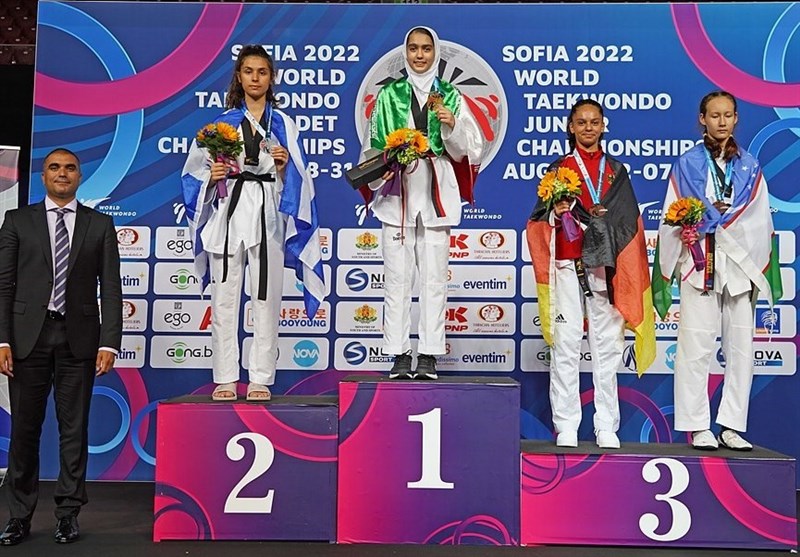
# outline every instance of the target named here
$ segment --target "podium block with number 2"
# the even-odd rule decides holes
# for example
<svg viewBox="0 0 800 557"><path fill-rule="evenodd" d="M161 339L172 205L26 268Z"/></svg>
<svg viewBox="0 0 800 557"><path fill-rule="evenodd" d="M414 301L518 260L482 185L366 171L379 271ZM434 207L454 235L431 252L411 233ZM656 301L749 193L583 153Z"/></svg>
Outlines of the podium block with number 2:
<svg viewBox="0 0 800 557"><path fill-rule="evenodd" d="M340 384L338 506L338 543L407 543L517 545L519 537L519 449L519 383L506 378L468 377L445 378L434 382L414 381L389 381L382 377L346 377Z"/></svg>
<svg viewBox="0 0 800 557"><path fill-rule="evenodd" d="M335 524L337 425L336 401L334 397L276 397L268 404L208 402L208 397L188 396L159 404L157 422L157 448L154 541L176 539L335 540Z"/></svg>

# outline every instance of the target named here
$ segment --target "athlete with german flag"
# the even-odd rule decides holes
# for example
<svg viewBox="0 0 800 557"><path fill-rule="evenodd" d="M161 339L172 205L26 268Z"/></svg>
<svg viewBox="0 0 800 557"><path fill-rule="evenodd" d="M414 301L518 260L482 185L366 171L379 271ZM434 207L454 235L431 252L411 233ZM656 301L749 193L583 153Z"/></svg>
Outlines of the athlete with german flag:
<svg viewBox="0 0 800 557"><path fill-rule="evenodd" d="M605 129L601 104L585 98L573 106L568 119L568 136L573 152L555 161L549 169L570 168L580 176L580 196L548 202L540 196L527 225L527 238L533 262L543 336L551 351L550 378L550 398L557 446L577 447L581 412L579 385L579 366L585 318L588 323L588 338L592 358L595 408L594 427L598 447L619 448L618 430L620 419L616 373L622 368L625 328L635 334L635 359L639 375L648 368L655 358L655 328L643 226L629 176L623 164L602 152L600 143Z"/></svg>
<svg viewBox="0 0 800 557"><path fill-rule="evenodd" d="M704 141L681 156L673 167L668 186L663 214L667 215L674 202L689 198L699 199L706 206L696 232L687 235L679 228L664 223L660 226L653 275L654 305L662 318L672 305L672 281L676 278L680 285L680 320L675 361L675 430L692 432L692 446L702 450L714 450L720 445L736 450L751 450L753 446L739 435L746 430L753 371L754 302L760 296L772 303L781 297L782 291L767 186L758 161L735 143L733 133L738 117L736 100L730 93L715 90L700 100L699 115ZM716 353L720 322L725 369L722 397L716 419L722 430L716 439L710 430L710 413L707 389L710 358ZM690 255L690 247L697 244L703 249L699 259Z"/></svg>

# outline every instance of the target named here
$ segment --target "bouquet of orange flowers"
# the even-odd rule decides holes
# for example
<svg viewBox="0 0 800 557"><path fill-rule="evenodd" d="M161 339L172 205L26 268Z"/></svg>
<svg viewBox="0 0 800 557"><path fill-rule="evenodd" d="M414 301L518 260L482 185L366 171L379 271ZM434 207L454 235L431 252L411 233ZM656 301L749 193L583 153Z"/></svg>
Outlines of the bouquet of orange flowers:
<svg viewBox="0 0 800 557"><path fill-rule="evenodd" d="M548 209L551 209L555 203L562 200L576 197L580 195L581 189L581 182L577 173L571 169L566 167L561 167L547 172L540 182L537 192L539 197L543 200Z"/></svg>
<svg viewBox="0 0 800 557"><path fill-rule="evenodd" d="M406 166L418 159L423 157L428 150L428 143L427 139L419 130L407 128L402 128L392 132L387 135L384 149L387 155L394 157L400 165Z"/></svg>
<svg viewBox="0 0 800 557"><path fill-rule="evenodd" d="M239 138L238 130L233 126L224 122L208 123L197 132L196 139L198 146L206 148L214 161L226 163L236 168L236 157L242 152L244 144ZM219 197L227 197L227 189L223 180L220 180L216 185Z"/></svg>
<svg viewBox="0 0 800 557"><path fill-rule="evenodd" d="M540 182L537 193L547 208L551 210L556 203L565 199L570 199L579 196L581 191L581 183L578 174L570 168L564 167L560 167L547 172ZM568 241L575 241L579 236L579 226L570 210L560 215L562 227Z"/></svg>
<svg viewBox="0 0 800 557"><path fill-rule="evenodd" d="M664 219L664 223L671 226L681 227L681 240L689 249L692 255L695 266L695 270L700 271L705 268L705 257L700 246L697 241L699 238L698 227L702 219L706 209L702 201L694 197L684 197L676 200L670 204Z"/></svg>

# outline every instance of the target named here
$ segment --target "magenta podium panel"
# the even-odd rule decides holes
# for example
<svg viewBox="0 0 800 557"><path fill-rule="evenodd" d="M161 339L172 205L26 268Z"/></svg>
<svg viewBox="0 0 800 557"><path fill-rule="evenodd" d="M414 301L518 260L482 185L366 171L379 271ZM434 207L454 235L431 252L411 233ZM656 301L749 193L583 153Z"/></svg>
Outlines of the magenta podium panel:
<svg viewBox="0 0 800 557"><path fill-rule="evenodd" d="M508 378L486 377L448 377L433 381L390 381L382 376L348 376L339 385L340 405L337 541L341 543L388 543L517 545L519 538L519 383Z"/></svg>
<svg viewBox="0 0 800 557"><path fill-rule="evenodd" d="M587 442L574 449L557 448L552 442L523 441L521 460L521 544L615 545L749 549L796 549L797 531L795 490L795 462L793 458L758 447L748 453L725 450L701 453L684 444L624 444L620 450L602 450Z"/></svg>
<svg viewBox="0 0 800 557"><path fill-rule="evenodd" d="M335 518L337 446L337 414L336 397L275 396L267 403L243 402L211 402L208 395L191 395L159 403L157 412L156 485L153 541L176 539L231 540L335 540Z"/></svg>

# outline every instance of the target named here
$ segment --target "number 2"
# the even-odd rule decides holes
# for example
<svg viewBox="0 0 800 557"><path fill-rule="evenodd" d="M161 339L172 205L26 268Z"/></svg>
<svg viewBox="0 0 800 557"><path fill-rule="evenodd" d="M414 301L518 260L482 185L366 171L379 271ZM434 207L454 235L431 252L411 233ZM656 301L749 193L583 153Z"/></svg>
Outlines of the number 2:
<svg viewBox="0 0 800 557"><path fill-rule="evenodd" d="M225 500L224 513L246 513L269 514L272 510L274 490L270 489L264 497L243 497L239 495L246 486L267 472L274 462L275 452L273 444L267 437L253 432L245 432L232 437L226 445L226 456L233 461L240 461L245 455L245 451L241 441L245 439L252 441L255 450L253 461L248 471L234 487Z"/></svg>

